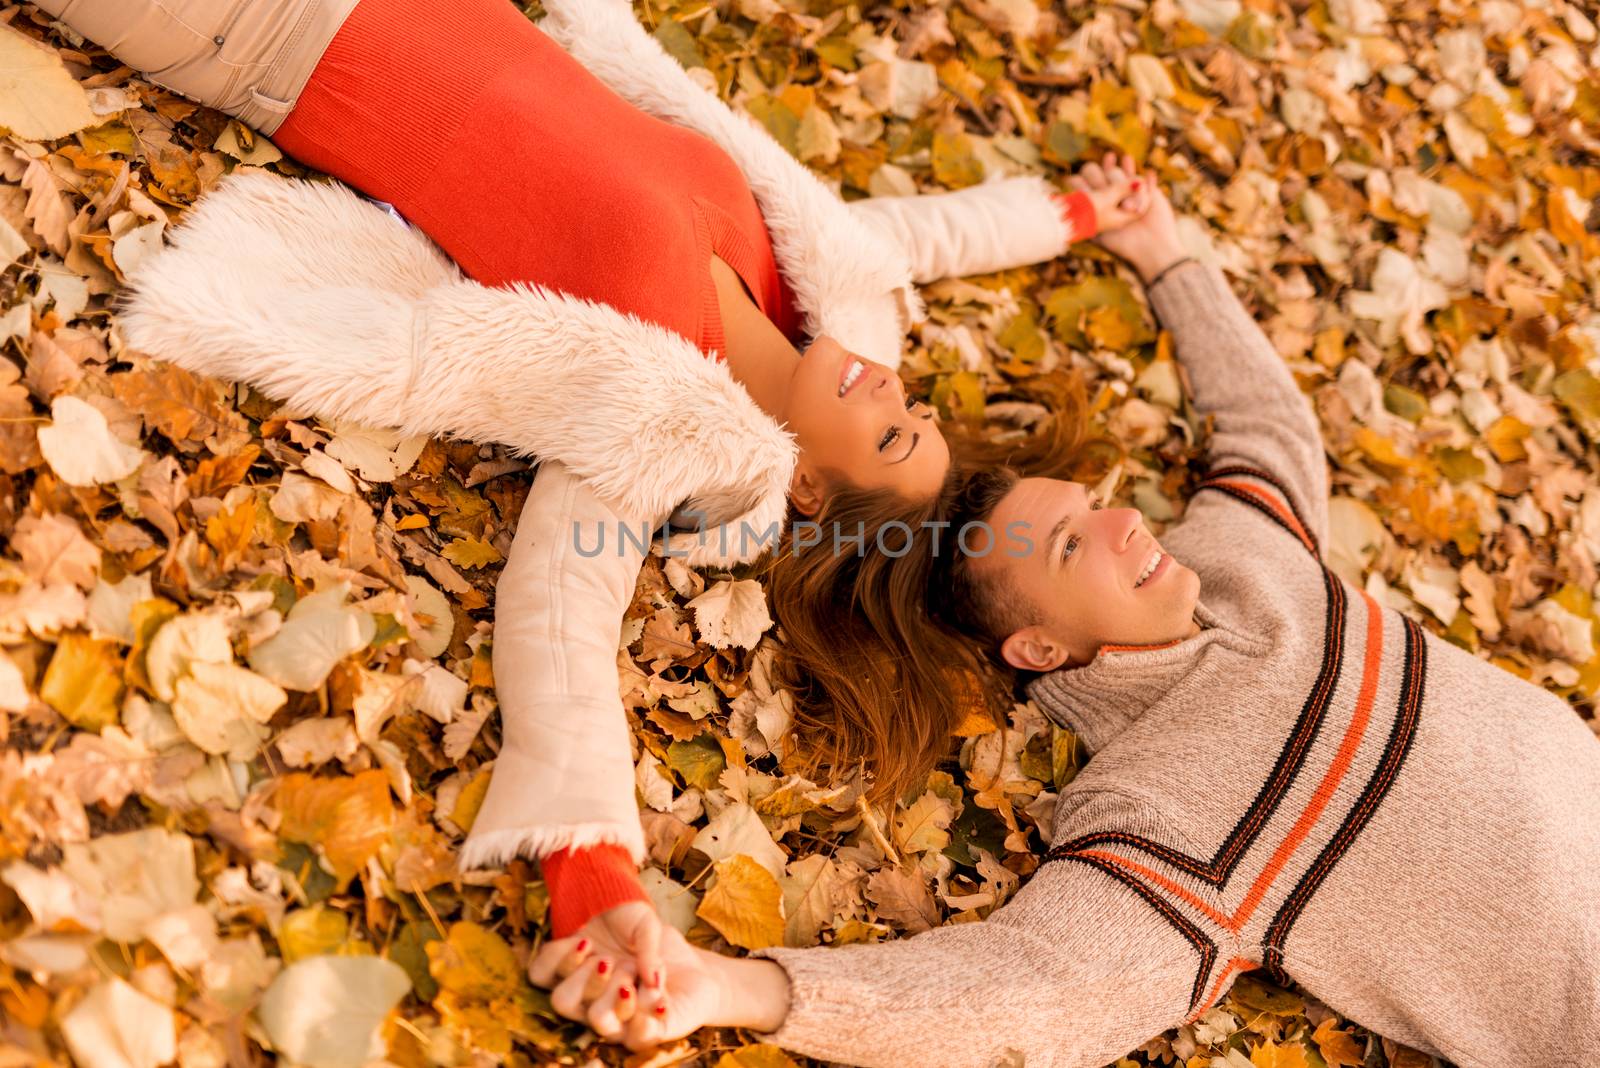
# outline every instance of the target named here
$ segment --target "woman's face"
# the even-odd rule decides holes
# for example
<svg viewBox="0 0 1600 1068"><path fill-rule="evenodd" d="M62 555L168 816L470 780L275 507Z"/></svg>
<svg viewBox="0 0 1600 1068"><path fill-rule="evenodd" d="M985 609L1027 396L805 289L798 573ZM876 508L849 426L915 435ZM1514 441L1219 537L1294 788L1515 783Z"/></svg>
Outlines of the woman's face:
<svg viewBox="0 0 1600 1068"><path fill-rule="evenodd" d="M950 464L950 451L926 404L910 401L896 372L854 354L824 335L807 348L791 381L783 421L795 436L801 451L791 489L793 502L804 515L816 515L826 498L828 487L839 480L862 488L879 488L914 499L931 498L939 489Z"/></svg>

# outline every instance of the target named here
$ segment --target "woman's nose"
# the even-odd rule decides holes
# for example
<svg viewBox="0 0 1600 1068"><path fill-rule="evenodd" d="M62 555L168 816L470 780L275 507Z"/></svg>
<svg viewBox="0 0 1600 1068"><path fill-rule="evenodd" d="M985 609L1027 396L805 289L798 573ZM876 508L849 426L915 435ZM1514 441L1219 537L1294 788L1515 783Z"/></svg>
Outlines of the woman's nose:
<svg viewBox="0 0 1600 1068"><path fill-rule="evenodd" d="M1143 526L1143 515L1137 508L1124 508L1111 510L1121 525L1121 536L1120 547L1123 551L1129 548Z"/></svg>

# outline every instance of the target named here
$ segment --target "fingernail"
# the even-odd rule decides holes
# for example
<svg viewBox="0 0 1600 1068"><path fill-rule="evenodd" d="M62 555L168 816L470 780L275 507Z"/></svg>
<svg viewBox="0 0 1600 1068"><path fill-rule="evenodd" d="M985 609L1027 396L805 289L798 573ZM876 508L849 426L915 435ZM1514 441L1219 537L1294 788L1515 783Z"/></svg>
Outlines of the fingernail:
<svg viewBox="0 0 1600 1068"><path fill-rule="evenodd" d="M632 995L631 990L627 987L623 987L619 989L618 996L620 1000L628 1000Z"/></svg>
<svg viewBox="0 0 1600 1068"><path fill-rule="evenodd" d="M1134 180L1131 184L1131 188L1135 191L1138 191L1141 187L1142 183L1138 180Z"/></svg>
<svg viewBox="0 0 1600 1068"><path fill-rule="evenodd" d="M586 951L590 947L590 942L587 938L583 938L576 945L574 952L580 954Z"/></svg>
<svg viewBox="0 0 1600 1068"><path fill-rule="evenodd" d="M664 1003L660 1003L658 1002L654 1009L655 1014L659 1016L664 1016L666 1012L666 1007Z"/></svg>
<svg viewBox="0 0 1600 1068"><path fill-rule="evenodd" d="M604 975L609 971L610 966L609 961L601 960L596 967L597 974Z"/></svg>

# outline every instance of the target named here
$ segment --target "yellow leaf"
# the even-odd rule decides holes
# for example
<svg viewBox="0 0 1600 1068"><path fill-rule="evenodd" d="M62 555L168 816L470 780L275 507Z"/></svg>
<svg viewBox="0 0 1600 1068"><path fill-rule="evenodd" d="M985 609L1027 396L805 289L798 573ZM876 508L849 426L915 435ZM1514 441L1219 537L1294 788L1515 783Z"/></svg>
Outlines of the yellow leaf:
<svg viewBox="0 0 1600 1068"><path fill-rule="evenodd" d="M349 918L342 912L319 903L289 912L282 921L277 936L280 952L285 964L309 957L337 953L349 936Z"/></svg>
<svg viewBox="0 0 1600 1068"><path fill-rule="evenodd" d="M1304 1048L1298 1045L1289 1045L1279 1046L1269 1041L1251 1051L1251 1064L1259 1068L1310 1068Z"/></svg>
<svg viewBox="0 0 1600 1068"><path fill-rule="evenodd" d="M480 770L461 791L449 815L449 819L466 832L470 832L487 792L492 775L492 770Z"/></svg>
<svg viewBox="0 0 1600 1068"><path fill-rule="evenodd" d="M715 882L697 909L697 915L716 929L733 945L752 950L783 944L785 924L781 906L782 889L771 873L746 855L736 854L715 864Z"/></svg>
<svg viewBox="0 0 1600 1068"><path fill-rule="evenodd" d="M43 141L61 138L97 123L98 119L89 107L87 95L51 49L36 44L22 34L9 28L0 28L0 125L22 139Z"/></svg>
<svg viewBox="0 0 1600 1068"><path fill-rule="evenodd" d="M1526 459L1528 455L1523 443L1531 435L1531 428L1512 415L1504 415L1498 419L1484 431L1484 440L1497 460L1504 464Z"/></svg>
<svg viewBox="0 0 1600 1068"><path fill-rule="evenodd" d="M797 1068L796 1062L790 1058L780 1047L768 1044L758 1044L745 1046L737 1050L724 1054L717 1062L715 1068Z"/></svg>
<svg viewBox="0 0 1600 1068"><path fill-rule="evenodd" d="M985 171L982 162L975 156L971 138L963 133L951 135L940 132L934 134L931 151L932 166L935 180L949 189L959 189L978 184L983 180Z"/></svg>
<svg viewBox="0 0 1600 1068"><path fill-rule="evenodd" d="M459 538L445 547L441 553L450 562L462 568L475 569L500 562L503 558L499 551L482 538Z"/></svg>
<svg viewBox="0 0 1600 1068"><path fill-rule="evenodd" d="M428 515L420 513L415 513L404 517L397 522L394 528L398 531L404 531L427 528L430 523Z"/></svg>
<svg viewBox="0 0 1600 1068"><path fill-rule="evenodd" d="M1360 1044L1352 1033L1337 1029L1335 1019L1329 1016L1316 1029L1312 1037L1329 1068L1359 1068L1366 1061Z"/></svg>
<svg viewBox="0 0 1600 1068"><path fill-rule="evenodd" d="M320 846L337 879L344 883L361 870L387 839L395 817L386 772L374 768L351 777L317 778L305 773L293 773L280 779L274 795L274 804L281 816L279 835L287 840Z"/></svg>
<svg viewBox="0 0 1600 1068"><path fill-rule="evenodd" d="M255 526L256 512L256 500L252 497L247 497L230 512L219 512L208 519L205 526L206 539L218 552L225 564L235 562L250 545Z"/></svg>
<svg viewBox="0 0 1600 1068"><path fill-rule="evenodd" d="M113 641L94 639L80 633L69 633L61 637L40 686L39 697L75 726L96 732L118 721L118 698L122 690L120 658Z"/></svg>
<svg viewBox="0 0 1600 1068"><path fill-rule="evenodd" d="M513 993L521 983L521 972L510 947L500 936L478 925L463 921L451 925L446 939L426 944L430 973L441 988L466 998L489 1000Z"/></svg>

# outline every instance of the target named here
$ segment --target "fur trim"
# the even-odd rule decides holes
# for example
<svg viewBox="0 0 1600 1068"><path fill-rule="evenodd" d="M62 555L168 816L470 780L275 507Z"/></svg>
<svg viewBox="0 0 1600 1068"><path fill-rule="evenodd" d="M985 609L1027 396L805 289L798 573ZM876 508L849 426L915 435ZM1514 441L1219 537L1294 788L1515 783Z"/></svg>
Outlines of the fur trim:
<svg viewBox="0 0 1600 1068"><path fill-rule="evenodd" d="M803 313L806 331L813 337L826 333L851 350L892 367L898 367L906 328L926 315L905 250L882 232L860 225L842 199L812 172L788 154L751 116L733 109L691 79L685 71L638 22L629 4L618 0L547 0L540 28L617 93L639 109L700 133L719 144L737 162L758 202L773 243L775 255Z"/></svg>
<svg viewBox="0 0 1600 1068"><path fill-rule="evenodd" d="M717 521L763 530L784 520L796 449L793 438L755 405L726 369L676 333L606 306L530 285L496 290L468 282L422 235L338 184L310 183L257 173L231 176L194 207L166 249L142 262L129 284L121 324L129 344L198 373L236 380L320 417L511 445L522 454L560 460L626 514L658 522L685 505ZM743 562L759 548L732 536L708 539L688 549L692 565Z"/></svg>
<svg viewBox="0 0 1600 1068"><path fill-rule="evenodd" d="M457 865L461 871L501 867L519 855L536 859L561 849L581 849L603 844L614 844L627 849L636 864L643 864L647 857L642 832L636 823L632 829L610 823L583 823L508 829L468 837L459 849Z"/></svg>

